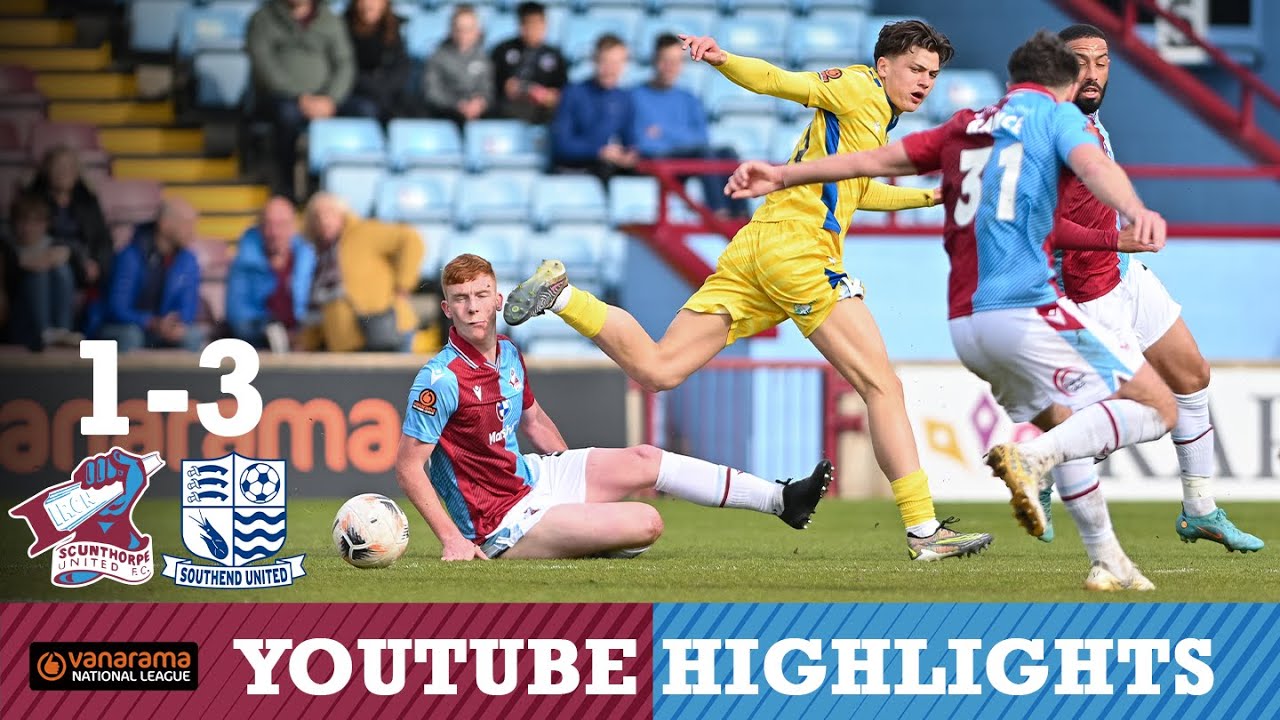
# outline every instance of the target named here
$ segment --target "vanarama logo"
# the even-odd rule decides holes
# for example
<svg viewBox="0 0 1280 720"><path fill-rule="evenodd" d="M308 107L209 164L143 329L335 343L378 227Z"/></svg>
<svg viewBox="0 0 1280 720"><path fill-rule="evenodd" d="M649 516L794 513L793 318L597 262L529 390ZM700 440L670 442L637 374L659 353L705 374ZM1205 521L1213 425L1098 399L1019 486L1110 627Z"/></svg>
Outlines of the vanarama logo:
<svg viewBox="0 0 1280 720"><path fill-rule="evenodd" d="M198 684L198 645L190 642L156 643L128 642L35 642L29 648L30 675L29 685L32 690L195 690Z"/></svg>
<svg viewBox="0 0 1280 720"><path fill-rule="evenodd" d="M148 581L154 572L151 537L140 532L133 520L133 510L155 473L165 465L158 452L140 457L117 447L106 453L86 458L77 466L69 481L45 489L10 510L9 515L26 521L35 538L27 553L32 559L53 548L52 583L60 587L79 587L92 584L106 577L121 583L135 585Z"/></svg>

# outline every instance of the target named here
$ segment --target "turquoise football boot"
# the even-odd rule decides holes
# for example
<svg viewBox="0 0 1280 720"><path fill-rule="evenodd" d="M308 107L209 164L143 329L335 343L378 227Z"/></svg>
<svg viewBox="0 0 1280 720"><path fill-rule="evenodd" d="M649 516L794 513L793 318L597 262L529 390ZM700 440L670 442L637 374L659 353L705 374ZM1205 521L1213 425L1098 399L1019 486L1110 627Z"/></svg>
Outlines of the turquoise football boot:
<svg viewBox="0 0 1280 720"><path fill-rule="evenodd" d="M1265 545L1261 539L1239 529L1228 519L1224 510L1220 508L1204 516L1188 516L1185 511L1180 513L1176 525L1176 531L1183 541L1193 543L1200 539L1206 539L1224 545L1228 551L1239 551L1243 553L1260 551Z"/></svg>

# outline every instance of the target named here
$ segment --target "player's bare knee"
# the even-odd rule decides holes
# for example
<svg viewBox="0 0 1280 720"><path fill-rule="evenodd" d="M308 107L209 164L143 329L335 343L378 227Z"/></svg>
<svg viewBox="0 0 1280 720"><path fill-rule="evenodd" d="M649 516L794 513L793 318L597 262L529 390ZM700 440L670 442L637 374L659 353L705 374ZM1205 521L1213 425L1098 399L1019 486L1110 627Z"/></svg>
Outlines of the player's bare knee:
<svg viewBox="0 0 1280 720"><path fill-rule="evenodd" d="M1211 380L1211 368L1209 362L1201 356L1197 364L1193 364L1185 381L1192 389L1182 394L1189 394L1193 392L1198 392L1208 387Z"/></svg>
<svg viewBox="0 0 1280 720"><path fill-rule="evenodd" d="M858 374L858 381L854 383L855 389L864 400L868 400L874 396L903 399L904 395L903 384L890 365L886 364L882 367L872 368Z"/></svg>
<svg viewBox="0 0 1280 720"><path fill-rule="evenodd" d="M628 448L628 452L632 457L631 459L640 464L646 466L652 466L655 473L661 462L664 451L655 446L647 444L643 444Z"/></svg>
<svg viewBox="0 0 1280 720"><path fill-rule="evenodd" d="M655 543L660 537L664 531L665 527L663 519L657 510L651 506L646 505L644 510L641 514L641 519L638 529L641 535L640 544L646 546Z"/></svg>

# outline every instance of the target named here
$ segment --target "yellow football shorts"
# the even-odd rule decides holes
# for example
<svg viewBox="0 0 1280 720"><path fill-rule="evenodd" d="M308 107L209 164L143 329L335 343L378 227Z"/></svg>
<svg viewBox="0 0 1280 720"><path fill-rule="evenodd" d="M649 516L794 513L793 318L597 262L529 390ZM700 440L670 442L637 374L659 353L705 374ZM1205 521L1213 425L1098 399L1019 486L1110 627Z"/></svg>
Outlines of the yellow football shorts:
<svg viewBox="0 0 1280 720"><path fill-rule="evenodd" d="M845 273L836 239L830 232L805 221L752 222L740 229L719 259L716 270L684 305L684 309L707 314L728 314L732 320L728 343L757 334L779 324L790 317L807 339L824 321L840 299L864 296L862 284Z"/></svg>

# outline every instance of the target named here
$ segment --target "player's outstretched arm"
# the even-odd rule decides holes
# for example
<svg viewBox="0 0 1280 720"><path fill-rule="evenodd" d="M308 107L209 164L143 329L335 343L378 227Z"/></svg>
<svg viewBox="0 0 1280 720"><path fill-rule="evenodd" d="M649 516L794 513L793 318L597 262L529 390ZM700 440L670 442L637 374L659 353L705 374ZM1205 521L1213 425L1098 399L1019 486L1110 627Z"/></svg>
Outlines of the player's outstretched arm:
<svg viewBox="0 0 1280 720"><path fill-rule="evenodd" d="M1117 211L1133 225L1133 241L1145 250L1156 251L1164 247L1166 236L1165 220L1157 213L1145 207L1125 172L1094 143L1077 145L1067 156L1067 164L1093 194L1104 203Z"/></svg>
<svg viewBox="0 0 1280 720"><path fill-rule="evenodd" d="M900 141L868 151L828 156L814 161L778 166L758 161L751 161L741 164L730 178L725 190L726 194L736 199L754 198L792 186L832 182L852 178L911 175L917 172Z"/></svg>
<svg viewBox="0 0 1280 720"><path fill-rule="evenodd" d="M521 425L523 432L536 451L542 454L566 451L568 447L556 425L535 400L530 407L524 410Z"/></svg>
<svg viewBox="0 0 1280 720"><path fill-rule="evenodd" d="M822 82L818 73L786 71L758 58L734 55L720 48L715 39L709 36L680 35L684 49L688 50L692 60L706 62L719 70L727 79L744 88L758 94L765 94L806 105L810 103L814 85Z"/></svg>
<svg viewBox="0 0 1280 720"><path fill-rule="evenodd" d="M446 561L481 559L488 559L481 549L462 535L456 524L441 503L427 476L425 468L435 447L434 443L427 443L408 435L402 435L397 454L395 469L398 484L415 507L422 515L443 546L441 560Z"/></svg>

